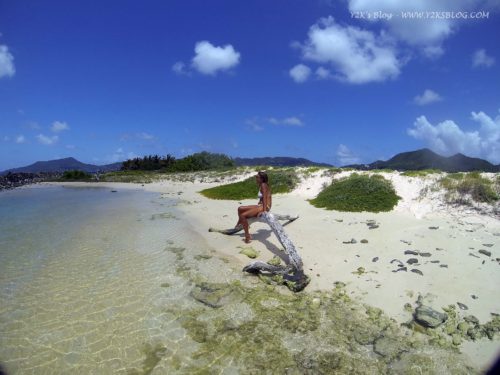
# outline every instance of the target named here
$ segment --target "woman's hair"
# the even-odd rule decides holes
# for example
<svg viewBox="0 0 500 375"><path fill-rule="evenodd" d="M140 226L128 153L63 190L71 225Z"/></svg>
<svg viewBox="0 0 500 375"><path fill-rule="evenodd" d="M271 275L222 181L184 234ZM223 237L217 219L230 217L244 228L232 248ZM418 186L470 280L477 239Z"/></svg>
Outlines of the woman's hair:
<svg viewBox="0 0 500 375"><path fill-rule="evenodd" d="M268 183L268 176L266 172L260 171L257 174L260 178L262 182L267 183Z"/></svg>

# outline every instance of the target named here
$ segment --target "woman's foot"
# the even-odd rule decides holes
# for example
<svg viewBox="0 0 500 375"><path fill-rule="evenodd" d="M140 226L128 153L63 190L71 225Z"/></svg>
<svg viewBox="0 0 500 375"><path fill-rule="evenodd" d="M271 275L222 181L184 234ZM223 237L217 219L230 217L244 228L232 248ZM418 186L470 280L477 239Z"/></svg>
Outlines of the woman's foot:
<svg viewBox="0 0 500 375"><path fill-rule="evenodd" d="M251 242L252 238L250 235L246 235L245 238L245 243L247 243L247 244Z"/></svg>

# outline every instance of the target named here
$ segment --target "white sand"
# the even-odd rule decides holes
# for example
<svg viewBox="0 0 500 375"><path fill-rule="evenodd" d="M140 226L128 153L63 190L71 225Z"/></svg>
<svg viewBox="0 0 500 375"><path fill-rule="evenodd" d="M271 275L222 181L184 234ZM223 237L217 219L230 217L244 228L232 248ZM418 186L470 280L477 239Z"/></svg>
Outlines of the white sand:
<svg viewBox="0 0 500 375"><path fill-rule="evenodd" d="M315 208L306 201L313 198L332 177L323 176L320 170L305 180L290 194L273 196L273 213L300 214L298 220L286 227L286 231L297 247L303 259L306 272L312 279L306 290L331 289L336 281L344 282L349 293L363 302L381 308L398 322L406 322L412 318L403 308L406 302L414 306L419 294L425 296L427 303L436 308L460 302L469 308L459 312L463 315L474 315L483 323L491 319L491 313L500 314L499 286L500 282L500 263L495 259L500 257L500 219L464 210L456 211L443 204L441 192L432 192L423 197L422 190L431 186L437 177L418 178L401 176L397 173L384 173L384 177L392 181L401 200L394 211L387 213L346 213ZM199 194L200 190L226 183L222 181L201 183L164 181L143 185L133 184L99 183L114 189L137 188L163 193L165 197L177 199L177 207L183 211L195 230L205 237L208 244L239 267L248 263L249 259L238 252L247 245L243 241L243 234L231 236L208 232L208 227L231 228L237 221L236 212L238 204L255 204L257 200L257 186L255 200L235 201L210 200ZM254 223L251 228L253 240L250 246L259 251L259 259L267 261L275 255L283 256L279 243L265 223ZM477 342L467 342L461 347L477 366L488 366L500 352L500 342L483 339ZM431 253L428 257L403 254L407 250ZM375 229L368 229L367 220L374 220L380 226ZM405 264L407 271L396 272L398 260ZM477 252L484 248L492 253L491 258ZM417 258L418 264L407 264L409 258ZM424 276L411 272L411 268L420 270ZM356 272L360 266L366 270L361 275ZM356 244L345 244L353 238ZM365 238L369 243L360 243Z"/></svg>

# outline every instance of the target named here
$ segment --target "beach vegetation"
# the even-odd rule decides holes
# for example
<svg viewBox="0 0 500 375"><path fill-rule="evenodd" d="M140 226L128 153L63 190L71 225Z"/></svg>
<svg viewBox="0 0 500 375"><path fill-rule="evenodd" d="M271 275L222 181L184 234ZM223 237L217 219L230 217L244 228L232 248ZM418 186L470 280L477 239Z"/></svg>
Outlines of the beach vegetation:
<svg viewBox="0 0 500 375"><path fill-rule="evenodd" d="M440 172L442 171L435 169L425 169L421 170L411 170L405 171L401 173L402 176L411 177L425 177L429 175L442 173Z"/></svg>
<svg viewBox="0 0 500 375"><path fill-rule="evenodd" d="M361 211L376 212L391 211L397 203L400 198L396 193L390 181L386 180L383 176L375 174L370 176L353 173L348 177L337 180L321 191L316 198L310 200L310 203L316 207L331 210L354 212L363 212Z"/></svg>
<svg viewBox="0 0 500 375"><path fill-rule="evenodd" d="M71 170L69 171L65 171L62 176L61 178L62 180L81 181L89 181L92 179L92 175L86 172L79 170Z"/></svg>
<svg viewBox="0 0 500 375"><path fill-rule="evenodd" d="M499 196L496 181L482 176L480 172L472 172L468 173L453 173L439 180L439 185L446 190L445 199L450 203L467 204L471 201L482 203L493 203L499 200Z"/></svg>
<svg viewBox="0 0 500 375"><path fill-rule="evenodd" d="M206 197L213 199L238 200L255 198L257 194L257 187L255 177L253 176L242 181L234 183L219 186L203 190L200 193ZM294 168L286 168L282 169L275 169L267 171L270 186L273 194L287 193L295 189L299 182L299 179Z"/></svg>
<svg viewBox="0 0 500 375"><path fill-rule="evenodd" d="M187 172L207 170L225 169L235 167L234 161L228 156L223 154L211 153L205 151L189 155L179 160L169 154L163 157L156 155L150 155L138 158L129 159L123 162L121 170L126 171L134 170L149 171L178 172Z"/></svg>

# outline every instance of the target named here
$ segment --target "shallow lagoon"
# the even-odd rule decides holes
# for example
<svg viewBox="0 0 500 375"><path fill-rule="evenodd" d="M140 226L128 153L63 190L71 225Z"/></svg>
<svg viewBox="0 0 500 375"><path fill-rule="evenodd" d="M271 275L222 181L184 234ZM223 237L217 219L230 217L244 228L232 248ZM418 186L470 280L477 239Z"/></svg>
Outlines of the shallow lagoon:
<svg viewBox="0 0 500 375"><path fill-rule="evenodd" d="M190 227L175 207L176 202L155 194L120 189L116 194L106 188L92 189L54 187L16 190L0 194L0 299L0 361L9 373L96 373L150 374L190 373L269 373L308 374L327 373L473 373L455 350L430 343L428 338L401 328L377 309L353 303L340 286L332 291L293 294L232 269L226 260L217 256Z"/></svg>

